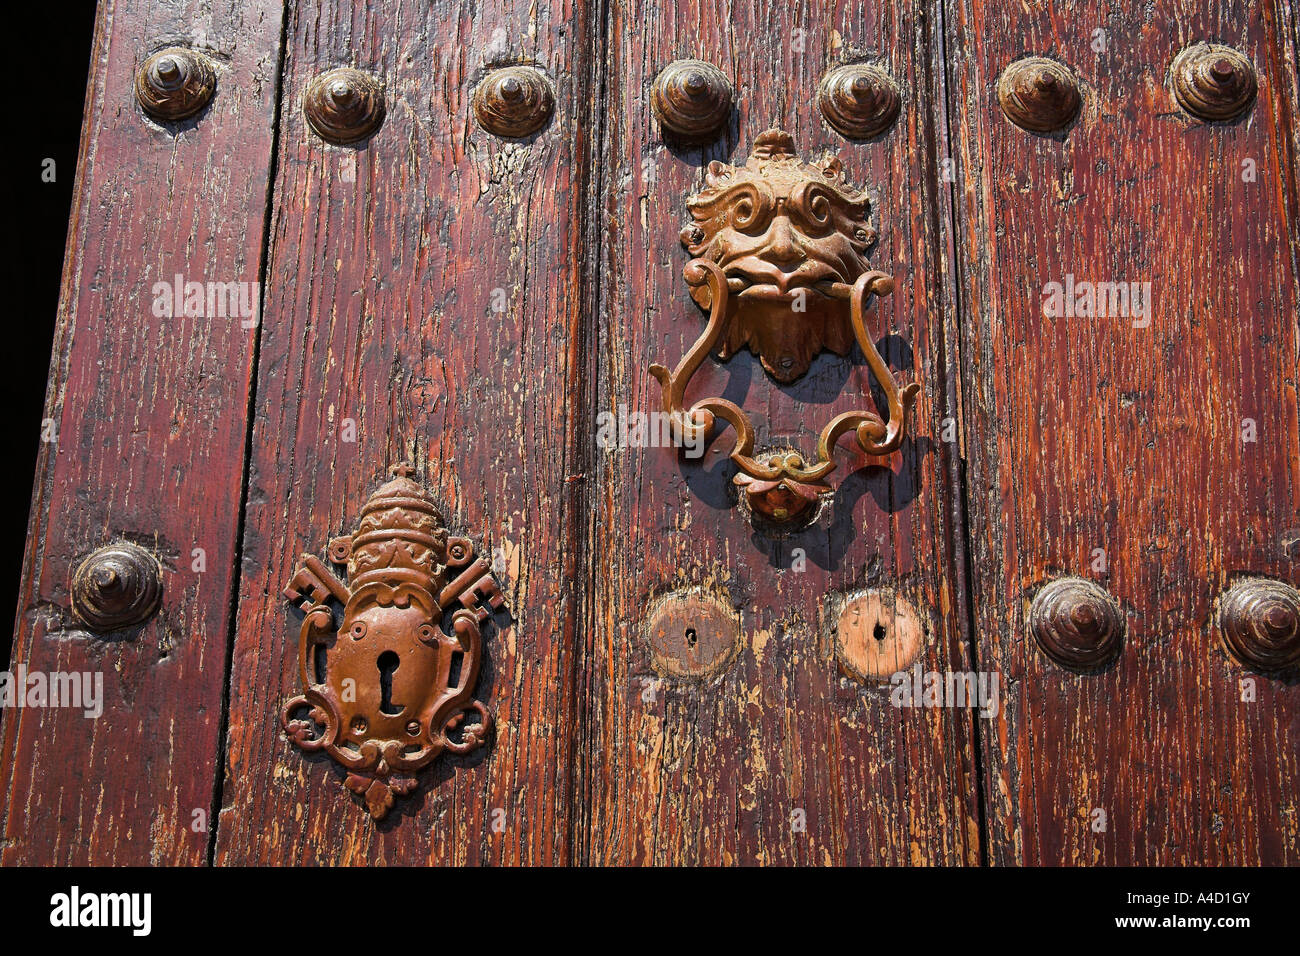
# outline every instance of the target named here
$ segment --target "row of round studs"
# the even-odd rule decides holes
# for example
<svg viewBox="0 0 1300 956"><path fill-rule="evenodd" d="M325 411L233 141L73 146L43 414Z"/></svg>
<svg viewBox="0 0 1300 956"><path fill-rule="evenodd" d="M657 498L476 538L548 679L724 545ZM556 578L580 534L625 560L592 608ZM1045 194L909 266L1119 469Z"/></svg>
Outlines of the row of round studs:
<svg viewBox="0 0 1300 956"><path fill-rule="evenodd" d="M728 123L736 102L732 84L718 68L699 59L673 61L657 75L651 93L652 108L666 134L684 144L701 144L716 138ZM1169 68L1174 97L1186 112L1206 121L1232 121L1249 110L1257 94L1257 78L1248 57L1221 44L1200 43L1180 51ZM1009 65L998 78L997 95L1004 114L1019 127L1035 133L1061 132L1076 119L1082 103L1080 84L1072 72L1057 60L1028 56ZM869 139L885 133L895 121L901 108L901 92L890 73L868 62L839 66L823 76L816 99L826 123L848 139ZM312 130L331 143L346 144L364 140L379 128L386 112L382 84L370 74L351 68L335 68L312 78L304 93L303 108ZM172 122L191 117L207 106L216 88L216 71L208 58L190 49L174 47L154 53L143 64L136 78L136 93L143 109L156 119ZM554 111L554 94L547 76L532 66L512 66L493 70L475 92L472 106L482 127L498 136L524 138L544 127Z"/></svg>
<svg viewBox="0 0 1300 956"><path fill-rule="evenodd" d="M1047 583L1035 595L1029 607L1028 629L1041 651L1055 662L1070 669L1093 670L1104 668L1118 656L1124 636L1124 616L1114 599L1098 583L1079 577L1061 577ZM1214 619L1225 648L1242 664L1265 673L1290 673L1300 666L1300 592L1283 581L1256 577L1239 580L1219 596Z"/></svg>
<svg viewBox="0 0 1300 956"><path fill-rule="evenodd" d="M1175 99L1186 112L1208 122L1234 120L1249 110L1257 93L1257 77L1249 59L1237 50L1219 44L1197 43L1179 52L1170 66L1170 79ZM682 143L697 144L712 140L724 130L734 108L735 96L731 83L718 68L706 62L694 59L671 62L656 78L652 92L652 106L663 128ZM1027 57L1009 64L999 77L996 94L1004 114L1016 125L1031 132L1050 133L1062 131L1075 120L1082 104L1081 85L1072 71L1061 62L1043 57ZM898 84L885 69L867 63L852 63L830 70L820 82L816 101L827 124L848 139L870 139L887 131L898 117L902 100Z"/></svg>
<svg viewBox="0 0 1300 956"><path fill-rule="evenodd" d="M310 128L324 140L339 145L358 143L376 133L387 113L383 85L373 75L343 66L323 72L308 82L303 94L303 110ZM137 74L135 88L140 105L154 120L176 122L196 115L206 107L216 90L216 71L208 57L187 48L173 47L158 51L146 59ZM491 71L473 95L473 109L482 127L501 137L522 138L542 129L554 111L554 94L549 80L540 70L527 66L510 66Z"/></svg>

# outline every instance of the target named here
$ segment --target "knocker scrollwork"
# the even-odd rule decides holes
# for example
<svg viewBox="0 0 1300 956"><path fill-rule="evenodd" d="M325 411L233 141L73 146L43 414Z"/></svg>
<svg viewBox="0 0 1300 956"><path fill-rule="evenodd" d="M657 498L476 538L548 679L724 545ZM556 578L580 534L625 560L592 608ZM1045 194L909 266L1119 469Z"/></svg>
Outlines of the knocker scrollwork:
<svg viewBox="0 0 1300 956"><path fill-rule="evenodd" d="M394 467L394 479L378 489L363 508L357 533L329 541L328 560L347 567L346 585L316 555L306 555L283 595L304 609L299 645L299 676L303 690L283 704L281 723L291 742L306 752L323 751L348 770L345 785L363 798L373 818L382 819L394 803L394 796L408 794L416 785L415 774L446 750L461 755L486 744L493 730L493 716L473 694L482 659L481 623L504 602L486 561L476 557L469 539L449 537L441 516L405 463ZM331 597L343 605L340 625L330 602ZM450 612L450 631L441 627Z"/></svg>
<svg viewBox="0 0 1300 956"><path fill-rule="evenodd" d="M751 157L742 168L711 162L704 191L687 201L694 220L682 233L683 242L694 255L683 273L694 300L710 312L706 328L672 371L657 363L649 368L661 385L664 411L683 442L702 442L719 418L732 426L737 436L730 457L741 471L734 477L752 514L779 526L816 513L811 507L832 490L825 479L836 467L832 454L839 438L852 431L863 453L881 456L900 448L920 386L914 383L901 388L866 330L866 311L871 298L893 292L894 279L867 266L865 253L875 236L867 222L868 198L844 182L838 160L830 159L818 166L799 161L788 133L771 129L757 138ZM805 373L813 356L826 349L845 355L856 341L887 401L888 421L871 410L848 411L835 417L820 431L816 459L810 463L796 451L754 452L755 433L747 414L733 402L715 396L685 406L686 387L707 356L715 351L724 360L747 345L773 377L786 383Z"/></svg>

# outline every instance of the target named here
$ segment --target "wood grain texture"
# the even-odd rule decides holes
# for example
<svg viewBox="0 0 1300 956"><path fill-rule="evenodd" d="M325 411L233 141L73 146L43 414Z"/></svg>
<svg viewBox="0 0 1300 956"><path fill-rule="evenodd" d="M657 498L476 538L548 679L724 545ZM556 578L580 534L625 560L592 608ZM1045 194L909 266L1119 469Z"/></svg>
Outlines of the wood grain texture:
<svg viewBox="0 0 1300 956"><path fill-rule="evenodd" d="M1129 8L1090 2L1008 4L958 0L947 5L953 133L958 159L958 235L963 315L972 558L979 660L1002 671L1012 687L1002 721L983 730L991 857L995 863L1294 864L1300 860L1300 684L1256 676L1257 701L1242 702L1242 670L1225 655L1211 624L1214 600L1238 576L1255 572L1296 582L1300 572L1296 380L1297 356L1294 18L1289 4L1165 1ZM1036 587L1059 574L1084 574L1105 586L1125 611L1128 632L1120 659L1110 670L1086 677L1052 666L1024 632L1025 611ZM1207 38L1245 51L1260 72L1260 97L1247 119L1207 126L1179 112L1167 84L1167 66L1182 47ZM1007 123L998 110L993 87L1006 64L1024 55L1053 55L1076 70L1086 88L1081 119L1064 137L1033 136ZM1130 318L1052 318L1044 312L1044 286L1071 274L1079 281L1150 282L1154 305L1150 326L1135 329ZM1089 46L1096 28L1107 31L1105 53ZM1245 419L1255 421L1257 441L1243 442ZM1256 163L1256 181L1242 181L1246 159Z"/></svg>
<svg viewBox="0 0 1300 956"><path fill-rule="evenodd" d="M1127 11L1092 0L858 5L830 0L789 7L752 0L391 1L106 0L101 9L48 403L59 436L41 458L14 647L15 666L104 674L105 715L32 708L0 715L0 863L231 864L715 863L1300 864L1300 682L1250 674L1227 656L1212 625L1216 598L1241 576L1265 575L1299 584L1300 27L1294 0L1161 0ZM735 505L724 432L698 464L667 448L599 447L599 414L660 409L651 362L674 364L705 323L682 278L685 205L709 159L743 162L760 131L785 127L806 160L833 151L873 200L874 264L899 280L868 321L898 377L924 387L909 442L886 461L840 446L832 507L810 528L778 541L756 533ZM354 529L363 503L398 459L412 460L449 518L494 564L510 611L488 628L477 694L496 713L497 739L485 752L441 758L379 824L342 784L342 768L289 746L277 718L295 687L299 616L279 595L301 556ZM834 413L874 404L866 361L823 354L795 384L778 386L749 352L703 366L686 399L719 393L749 409L763 446L811 447ZM1115 665L1088 676L1051 664L1025 630L1032 596L1062 574L1093 578L1119 602L1128 631ZM78 627L68 608L70 575L86 553L121 538L158 553L165 569L162 611L142 628L103 639ZM658 70L683 56L711 61L734 83L738 107L722 139L700 148L665 145L649 108ZM1176 108L1166 71L1177 51L1204 38L1242 49L1260 72L1259 100L1242 121L1205 125ZM1065 135L1030 135L1004 119L993 91L1006 64L1033 54L1060 59L1083 80L1083 113ZM164 129L141 116L130 85L143 57L170 42L198 46L218 63L217 97L200 117ZM312 76L338 65L369 71L386 85L387 117L372 140L329 147L307 128L300 97ZM828 69L865 59L889 70L903 94L899 121L874 141L847 141L821 121L814 94ZM503 141L474 122L472 94L494 65L535 64L555 83L555 117L535 135ZM1002 692L994 721L968 708L897 709L879 680L918 641L923 670L997 672ZM153 284L177 276L264 283L261 328L220 317L155 317ZM1047 315L1044 286L1075 281L1151 283L1152 322ZM194 811L220 809L215 836L192 829Z"/></svg>
<svg viewBox="0 0 1300 956"><path fill-rule="evenodd" d="M570 860L574 648L582 456L575 443L588 308L583 277L589 240L593 62L590 11L584 3L404 1L373 6L334 0L290 6L265 320L257 386L226 762L217 863L560 863ZM279 595L302 552L321 554L329 537L353 531L362 505L395 460L410 459L444 508L452 534L469 534L496 564L513 624L501 616L485 633L485 663L476 694L496 714L496 743L464 759L446 755L420 775L420 786L377 825L343 784L343 768L291 748L280 731L278 709L295 688L299 615ZM300 109L301 91L314 74L344 64L372 73L387 86L387 118L374 137L356 147L330 147L310 133ZM556 83L556 113L550 124L526 140L506 141L490 135L472 120L472 93L492 64L533 62ZM494 311L494 290L502 290L504 311ZM345 441L347 422L355 423L356 442Z"/></svg>
<svg viewBox="0 0 1300 956"><path fill-rule="evenodd" d="M775 124L789 131L807 160L832 150L843 159L848 179L870 189L879 237L872 263L899 277L899 290L869 319L883 351L903 380L923 383L913 438L889 460L873 462L841 446L834 508L811 528L778 543L756 535L729 498L731 434L715 438L702 463L682 460L674 449L619 447L599 451L590 532L595 563L582 659L585 702L579 799L585 858L595 863L974 863L979 858L972 713L959 710L899 710L889 704L888 683L865 686L841 674L831 633L840 594L870 585L895 587L925 618L925 669L967 669L961 566L953 484L939 475L952 464L935 439L949 410L946 307L951 295L937 157L943 132L936 5L818 2L794 7L754 2L686 4L626 1L610 4L604 181L606 204L596 412L660 409L659 386L646 370L653 361L674 365L704 325L680 275L687 257L679 242L687 196L700 187L702 166L713 159L743 163L757 134ZM844 360L825 353L790 387L776 387L749 352L701 367L686 400L722 393L751 411L762 444L792 443L811 453L817 432L834 413L872 403L866 362L856 351ZM737 610L741 647L727 668L700 681L664 677L654 670L645 613L668 593L694 590L713 595ZM724 139L702 149L666 148L650 111L650 89L657 72L676 58L713 62L736 84L738 110ZM883 61L904 91L902 117L878 141L849 144L823 124L814 101L825 70L863 56ZM806 830L791 825L800 810Z"/></svg>
<svg viewBox="0 0 1300 956"><path fill-rule="evenodd" d="M206 858L208 832L191 829L196 809L210 815L213 803L254 336L237 318L155 316L153 285L179 274L192 281L257 282L267 194L281 7L270 0L162 2L155 0L105 0L100 6L46 413L57 425L57 444L45 444L39 465L12 661L34 671L102 673L104 715L92 721L79 710L47 708L6 711L3 717L3 835L0 858L5 864L198 864ZM164 565L162 609L144 627L105 638L81 629L69 609L69 578L82 557L115 538L136 541L157 554ZM171 43L195 45L217 63L218 91L205 114L165 129L144 118L133 96L134 73L148 52ZM206 572L192 572L194 548L205 550Z"/></svg>

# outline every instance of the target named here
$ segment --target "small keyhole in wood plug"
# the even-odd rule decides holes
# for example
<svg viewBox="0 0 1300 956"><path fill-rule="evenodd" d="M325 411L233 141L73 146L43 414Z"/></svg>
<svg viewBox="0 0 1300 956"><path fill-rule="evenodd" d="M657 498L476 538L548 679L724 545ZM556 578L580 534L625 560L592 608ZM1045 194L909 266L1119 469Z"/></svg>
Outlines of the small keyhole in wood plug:
<svg viewBox="0 0 1300 956"><path fill-rule="evenodd" d="M688 646L693 647L697 644L698 636L695 628L688 628L685 633L686 642Z"/></svg>
<svg viewBox="0 0 1300 956"><path fill-rule="evenodd" d="M901 596L890 590L867 590L848 596L839 612L836 629L832 632L841 669L846 676L864 682L889 681L900 671L907 670L924 649L925 637L922 621L914 607Z"/></svg>

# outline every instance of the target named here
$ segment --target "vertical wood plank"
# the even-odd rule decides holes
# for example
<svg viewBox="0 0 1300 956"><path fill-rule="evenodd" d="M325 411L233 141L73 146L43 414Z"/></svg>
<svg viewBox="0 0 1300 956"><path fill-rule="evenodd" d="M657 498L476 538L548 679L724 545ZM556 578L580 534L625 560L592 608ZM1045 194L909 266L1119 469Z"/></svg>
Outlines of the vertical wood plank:
<svg viewBox="0 0 1300 956"><path fill-rule="evenodd" d="M748 2L685 4L621 0L610 4L608 115L604 152L607 221L599 348L598 413L660 409L659 385L646 371L653 361L673 366L704 325L681 277L686 196L698 190L708 160L743 162L757 134L775 124L789 131L806 160L831 150L843 159L848 180L869 188L879 239L872 262L899 278L899 289L870 320L893 366L924 387L912 440L887 461L873 462L841 446L834 507L811 528L779 542L757 535L729 499L731 434L715 438L702 462L685 461L671 448L612 447L598 452L591 533L597 561L582 672L587 703L580 788L587 858L596 863L974 863L978 857L972 713L951 709L903 710L890 705L888 681L863 685L839 671L831 628L837 596L865 586L889 589L920 609L926 639L922 668L943 671L969 668L960 604L961 533L954 535L952 487L940 474L952 464L939 444L952 356L942 310L951 297L938 162L942 139L938 9L932 4L857 5L829 0L796 6ZM821 355L804 379L778 388L747 351L723 365L709 359L691 386L691 397L725 393L751 411L763 444L792 443L811 453L821 425L839 411L873 404L864 358ZM693 588L715 597L739 615L738 651L728 667L699 681L667 677L653 665L646 628L647 611L666 595ZM667 148L650 111L650 89L658 70L682 56L711 61L735 82L738 104L734 125L720 141L703 149ZM831 66L864 58L883 61L905 93L902 115L894 129L872 143L848 143L823 124L814 101L818 82Z"/></svg>
<svg viewBox="0 0 1300 956"><path fill-rule="evenodd" d="M371 6L333 0L291 5L266 315L257 387L225 778L217 852L218 863L557 863L569 860L574 634L581 555L576 545L584 461L575 439L589 308L584 278L590 216L587 189L595 92L591 12L586 2L397 2ZM477 694L496 715L496 743L463 759L447 754L420 774L420 787L377 824L343 783L343 768L290 747L279 728L279 706L295 690L298 620L279 595L303 552L321 553L329 537L353 531L362 506L394 461L410 458L444 508L452 532L469 534L495 563L514 622L485 632L486 659ZM317 72L346 65L372 73L387 85L387 119L374 137L357 147L330 147L310 133L301 110L302 89ZM504 141L483 130L471 116L471 93L493 65L534 63L556 84L556 111L551 124L526 140ZM492 309L497 289L506 297L504 313Z"/></svg>
<svg viewBox="0 0 1300 956"><path fill-rule="evenodd" d="M1003 671L1015 689L997 727L984 727L991 856L998 863L1295 864L1300 857L1298 811L1300 685L1255 675L1256 701L1244 701L1240 680L1251 675L1225 655L1212 624L1214 601L1239 575L1258 574L1300 581L1298 478L1294 19L1289 4L1165 0L1132 9L1091 2L1013 4L950 0L949 46L969 53L950 60L960 190L958 227L966 349L971 528L980 657ZM1128 627L1121 657L1111 669L1087 677L1062 670L1039 653L1024 627L1029 600L1041 582L1064 572L1096 579L1120 602ZM1168 65L1184 46L1207 39L1235 46L1260 72L1260 95L1247 119L1207 125L1179 111L1168 86ZM1023 55L1055 56L1079 73L1086 90L1082 116L1065 137L1032 136L1003 119L993 90L1002 68ZM1154 309L1145 328L1126 318L1056 318L1045 313L1043 289L1071 274L1080 282L1150 282ZM1106 32L1105 52L1092 49L1094 29ZM1247 159L1255 163L1255 180L1242 176Z"/></svg>
<svg viewBox="0 0 1300 956"><path fill-rule="evenodd" d="M38 468L11 669L103 675L103 716L88 720L81 710L49 707L6 710L3 715L3 832L0 861L6 864L196 864L206 860L208 833L191 825L213 807L251 374L256 333L237 318L155 315L155 282L258 282L274 118L282 6L272 0L105 0L100 7L46 412L56 425L57 442L45 444ZM162 606L142 628L105 637L84 630L69 610L69 578L81 558L104 543L133 539L158 554L164 569ZM149 52L174 43L201 49L217 63L217 93L202 115L164 128L143 117L132 90L137 69ZM194 549L203 549L205 571L194 573Z"/></svg>

